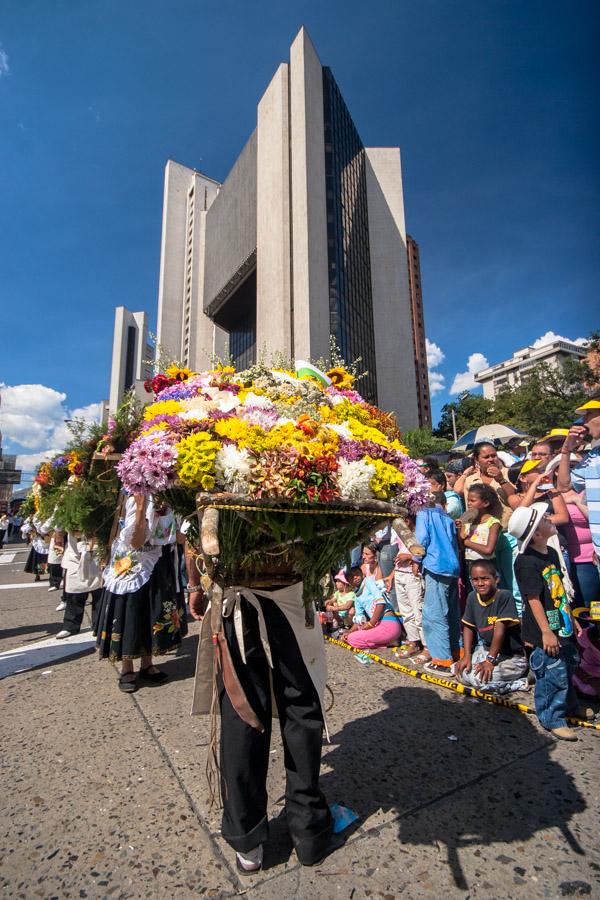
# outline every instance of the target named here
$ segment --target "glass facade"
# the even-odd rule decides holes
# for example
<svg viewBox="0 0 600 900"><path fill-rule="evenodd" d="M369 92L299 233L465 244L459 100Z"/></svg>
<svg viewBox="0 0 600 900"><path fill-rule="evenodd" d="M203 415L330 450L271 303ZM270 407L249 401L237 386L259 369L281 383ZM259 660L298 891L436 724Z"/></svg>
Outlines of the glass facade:
<svg viewBox="0 0 600 900"><path fill-rule="evenodd" d="M254 271L234 294L229 302L231 320L223 322L224 326L229 329L229 351L233 365L239 370L249 367L256 362L256 271Z"/></svg>
<svg viewBox="0 0 600 900"><path fill-rule="evenodd" d="M348 363L361 358L360 370L369 372L360 383L360 391L370 403L377 404L377 384L372 292L371 285L365 150L331 71L323 67L326 193L329 290L330 333L335 336L342 355Z"/></svg>

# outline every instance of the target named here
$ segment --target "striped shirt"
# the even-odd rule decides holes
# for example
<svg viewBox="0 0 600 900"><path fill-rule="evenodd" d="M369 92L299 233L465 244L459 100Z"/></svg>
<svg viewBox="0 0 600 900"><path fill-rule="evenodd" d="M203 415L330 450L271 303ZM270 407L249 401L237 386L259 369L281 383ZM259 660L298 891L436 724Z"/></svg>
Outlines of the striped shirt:
<svg viewBox="0 0 600 900"><path fill-rule="evenodd" d="M589 525L596 554L600 557L600 445L597 445L585 455L581 463L571 471L571 481L575 490L579 492L585 491L587 505L589 512Z"/></svg>

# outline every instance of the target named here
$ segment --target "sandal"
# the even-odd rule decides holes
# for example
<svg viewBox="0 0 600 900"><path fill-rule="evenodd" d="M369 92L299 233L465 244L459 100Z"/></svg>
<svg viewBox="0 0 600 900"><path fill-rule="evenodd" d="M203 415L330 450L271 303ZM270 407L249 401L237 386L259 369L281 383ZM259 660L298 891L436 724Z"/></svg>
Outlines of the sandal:
<svg viewBox="0 0 600 900"><path fill-rule="evenodd" d="M413 662L418 663L416 664L422 665L431 662L432 657L428 653L422 652L417 655L412 657Z"/></svg>
<svg viewBox="0 0 600 900"><path fill-rule="evenodd" d="M127 693L132 693L136 691L138 687L137 682L137 678L134 672L130 672L123 674L121 674L118 680L118 686L120 691Z"/></svg>
<svg viewBox="0 0 600 900"><path fill-rule="evenodd" d="M140 679L147 682L156 684L165 682L169 676L164 672L159 670L159 671L153 673L149 671L149 669L155 667L152 665L145 668L140 668L139 673Z"/></svg>
<svg viewBox="0 0 600 900"><path fill-rule="evenodd" d="M415 644L408 643L405 647L397 651L397 655L399 658L406 659L412 658L421 652L419 647Z"/></svg>

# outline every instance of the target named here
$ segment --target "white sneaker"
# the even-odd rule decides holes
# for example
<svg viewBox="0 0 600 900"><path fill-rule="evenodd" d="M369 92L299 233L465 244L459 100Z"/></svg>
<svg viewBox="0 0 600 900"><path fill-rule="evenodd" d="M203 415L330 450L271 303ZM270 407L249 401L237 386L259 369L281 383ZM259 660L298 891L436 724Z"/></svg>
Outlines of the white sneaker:
<svg viewBox="0 0 600 900"><path fill-rule="evenodd" d="M66 608L66 603L65 601L61 601L56 608L56 611L61 612L59 611L64 611Z"/></svg>
<svg viewBox="0 0 600 900"><path fill-rule="evenodd" d="M61 630L60 632L55 635L56 639L60 640L73 636L73 633L67 630Z"/></svg>
<svg viewBox="0 0 600 900"><path fill-rule="evenodd" d="M261 843L255 848L242 854L236 852L236 864L238 871L242 874L252 874L259 871L262 867L263 859L263 847Z"/></svg>
<svg viewBox="0 0 600 900"><path fill-rule="evenodd" d="M52 586L48 588L48 592L53 592L58 590L58 588L54 586Z"/></svg>

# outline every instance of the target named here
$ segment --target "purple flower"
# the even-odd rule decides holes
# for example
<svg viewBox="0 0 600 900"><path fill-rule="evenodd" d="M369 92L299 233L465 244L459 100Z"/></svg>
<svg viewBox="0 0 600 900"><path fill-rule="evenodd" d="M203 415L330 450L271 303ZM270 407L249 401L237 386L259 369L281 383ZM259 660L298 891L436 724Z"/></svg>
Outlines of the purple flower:
<svg viewBox="0 0 600 900"><path fill-rule="evenodd" d="M177 454L175 448L162 438L157 439L153 434L148 436L142 436L132 443L123 455L116 468L125 488L131 493L138 492L146 494L152 494L166 489L175 483L175 462Z"/></svg>

